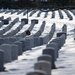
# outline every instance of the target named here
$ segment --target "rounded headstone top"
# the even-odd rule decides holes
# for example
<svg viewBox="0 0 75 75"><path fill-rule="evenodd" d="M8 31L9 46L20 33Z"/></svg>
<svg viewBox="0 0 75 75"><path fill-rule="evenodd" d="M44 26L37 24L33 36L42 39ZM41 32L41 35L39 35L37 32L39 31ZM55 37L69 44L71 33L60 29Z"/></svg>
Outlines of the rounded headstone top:
<svg viewBox="0 0 75 75"><path fill-rule="evenodd" d="M40 63L38 64L43 64L41 63L46 64L50 64L48 65L52 64L48 61L42 60L39 61L34 64Z"/></svg>
<svg viewBox="0 0 75 75"><path fill-rule="evenodd" d="M4 52L1 48L0 51L1 52L3 53Z"/></svg>
<svg viewBox="0 0 75 75"><path fill-rule="evenodd" d="M48 47L51 45L57 45L57 43L56 42L52 42L48 44L45 46Z"/></svg>
<svg viewBox="0 0 75 75"><path fill-rule="evenodd" d="M12 46L9 44L3 44L0 46Z"/></svg>
<svg viewBox="0 0 75 75"><path fill-rule="evenodd" d="M46 75L45 71L39 70L35 70L33 71L29 72L25 75Z"/></svg>
<svg viewBox="0 0 75 75"><path fill-rule="evenodd" d="M48 50L48 49L52 50L56 50L52 47L45 47L47 48L43 50Z"/></svg>
<svg viewBox="0 0 75 75"><path fill-rule="evenodd" d="M45 54L42 55L37 58L42 57L46 57L51 58L51 55Z"/></svg>

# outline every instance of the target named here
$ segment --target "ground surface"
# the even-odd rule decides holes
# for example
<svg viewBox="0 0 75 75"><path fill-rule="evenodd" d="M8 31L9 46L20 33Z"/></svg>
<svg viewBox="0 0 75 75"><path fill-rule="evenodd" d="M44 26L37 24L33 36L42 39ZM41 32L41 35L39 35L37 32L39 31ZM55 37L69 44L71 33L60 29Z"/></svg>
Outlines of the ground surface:
<svg viewBox="0 0 75 75"><path fill-rule="evenodd" d="M47 22L48 26L52 24L52 23L56 23L56 32L62 31L61 30L61 29L64 23L65 24L67 25L67 37L66 41L64 45L60 50L59 53L59 57L55 63L57 68L57 69L52 70L52 75L61 75L59 74L64 75L75 75L75 45L74 36L74 32L73 30L75 26L75 15L74 17L73 13L70 12L71 16L72 14L73 20L69 20L69 19L66 14L65 14L63 10L62 11L64 18L65 19L60 19L59 16L58 11L59 10L55 11L55 18L51 19L53 18L50 18L52 14L51 15L52 11L48 12L48 14L46 18L43 18L45 13L43 13L39 16L41 17L36 17L36 15L38 12L38 11L32 16L28 18L30 19L35 18L39 19L40 22L38 23L40 24L41 21L45 20ZM41 45L43 46L40 46L36 47L31 49L33 50L30 50L26 52L25 52L20 56L17 58L19 59L12 62L8 63L4 65L6 68L7 72L0 72L0 75L24 75L28 72L35 69L33 67L35 63L36 61L37 63L37 57L41 55L42 55L42 51L45 47L47 45ZM4 16L7 17L8 15L13 17L14 19L16 16L16 14L16 13L12 15L10 15L10 13ZM19 16L19 18L24 17L25 17L27 16L23 16L22 14L18 15L17 16ZM3 14L2 12L1 16ZM37 32L37 29L36 30ZM33 32L34 34L34 31Z"/></svg>

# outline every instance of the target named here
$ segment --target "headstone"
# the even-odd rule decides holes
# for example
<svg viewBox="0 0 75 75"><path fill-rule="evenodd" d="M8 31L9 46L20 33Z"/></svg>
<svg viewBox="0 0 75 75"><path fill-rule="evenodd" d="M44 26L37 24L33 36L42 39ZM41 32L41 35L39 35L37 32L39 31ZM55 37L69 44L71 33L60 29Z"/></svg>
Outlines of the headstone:
<svg viewBox="0 0 75 75"><path fill-rule="evenodd" d="M57 35L57 37L59 37L63 34L65 34L65 39L66 37L66 33L64 32L58 32Z"/></svg>
<svg viewBox="0 0 75 75"><path fill-rule="evenodd" d="M62 32L64 32L66 36L67 39L67 27L65 23L62 28Z"/></svg>
<svg viewBox="0 0 75 75"><path fill-rule="evenodd" d="M38 20L36 19L32 19L31 22L32 23L38 24Z"/></svg>
<svg viewBox="0 0 75 75"><path fill-rule="evenodd" d="M55 18L55 11L53 11L52 14L52 18Z"/></svg>
<svg viewBox="0 0 75 75"><path fill-rule="evenodd" d="M11 17L9 17L5 19L9 20L7 21L11 21Z"/></svg>
<svg viewBox="0 0 75 75"><path fill-rule="evenodd" d="M3 22L1 23L5 24L9 24L9 20L7 19L5 19L1 21Z"/></svg>
<svg viewBox="0 0 75 75"><path fill-rule="evenodd" d="M44 37L39 36L41 37L39 37L40 42L39 46L44 44Z"/></svg>
<svg viewBox="0 0 75 75"><path fill-rule="evenodd" d="M64 9L64 11L67 15L69 19L69 20L73 20L73 16L69 13L67 9Z"/></svg>
<svg viewBox="0 0 75 75"><path fill-rule="evenodd" d="M9 44L13 44L14 42L19 40L23 38L20 37L5 37L4 39L4 43Z"/></svg>
<svg viewBox="0 0 75 75"><path fill-rule="evenodd" d="M1 23L0 21L0 27L3 25L2 21Z"/></svg>
<svg viewBox="0 0 75 75"><path fill-rule="evenodd" d="M11 45L7 44L3 44L1 45L0 46L0 50L1 48L4 52L4 62L11 62L12 58L11 60Z"/></svg>
<svg viewBox="0 0 75 75"><path fill-rule="evenodd" d="M18 59L18 46L14 44L12 44L11 47L11 59L14 60Z"/></svg>
<svg viewBox="0 0 75 75"><path fill-rule="evenodd" d="M4 16L1 16L0 19L0 21L4 19Z"/></svg>
<svg viewBox="0 0 75 75"><path fill-rule="evenodd" d="M47 35L43 37L43 44L47 44L48 43L50 39L49 40L49 35Z"/></svg>
<svg viewBox="0 0 75 75"><path fill-rule="evenodd" d="M43 50L43 54L46 54L51 55L52 59L52 69L53 69L57 68L55 67L55 63L56 59L55 52L54 48L49 47Z"/></svg>
<svg viewBox="0 0 75 75"><path fill-rule="evenodd" d="M24 18L23 19L22 17L21 22L25 22L23 23L28 24L28 19Z"/></svg>
<svg viewBox="0 0 75 75"><path fill-rule="evenodd" d="M33 35L36 37L39 37L42 33L44 30L44 28L46 23L47 22L43 21L41 26L40 29L36 32L37 33Z"/></svg>
<svg viewBox="0 0 75 75"><path fill-rule="evenodd" d="M32 23L27 30L32 31L33 28L35 24L36 23Z"/></svg>
<svg viewBox="0 0 75 75"><path fill-rule="evenodd" d="M37 58L38 62L39 61L43 60L48 61L52 64L52 59L51 55L45 54L42 55Z"/></svg>
<svg viewBox="0 0 75 75"><path fill-rule="evenodd" d="M16 13L16 10L12 10L11 14L12 14Z"/></svg>
<svg viewBox="0 0 75 75"><path fill-rule="evenodd" d="M41 60L42 61L38 61L38 62L34 64L34 69L37 70L41 70L46 72L46 75L51 75L51 63L47 61Z"/></svg>
<svg viewBox="0 0 75 75"><path fill-rule="evenodd" d="M64 34L62 34L61 37L58 38L61 39L60 44L61 47L64 45L66 38Z"/></svg>
<svg viewBox="0 0 75 75"><path fill-rule="evenodd" d="M67 25L65 23L62 28L62 32L63 30L66 34L67 32Z"/></svg>
<svg viewBox="0 0 75 75"><path fill-rule="evenodd" d="M61 46L61 39L57 37L58 38L52 39L54 40L50 41L58 44L58 50L60 50Z"/></svg>
<svg viewBox="0 0 75 75"><path fill-rule="evenodd" d="M39 13L38 12L37 17L41 17L40 16L42 12L40 10Z"/></svg>
<svg viewBox="0 0 75 75"><path fill-rule="evenodd" d="M3 44L4 44L4 38L0 38L0 45Z"/></svg>
<svg viewBox="0 0 75 75"><path fill-rule="evenodd" d="M48 15L48 12L46 12L44 17L45 19Z"/></svg>
<svg viewBox="0 0 75 75"><path fill-rule="evenodd" d="M13 25L19 21L19 18L18 17L14 19L11 23L11 25Z"/></svg>
<svg viewBox="0 0 75 75"><path fill-rule="evenodd" d="M5 70L4 65L4 51L0 49L0 72Z"/></svg>
<svg viewBox="0 0 75 75"><path fill-rule="evenodd" d="M32 37L26 37L25 39L21 40L22 44L22 47L23 51L30 50L31 50L31 49L34 45L34 38Z"/></svg>
<svg viewBox="0 0 75 75"><path fill-rule="evenodd" d="M18 55L22 55L23 52L22 47L22 42L18 41L14 42L14 45L15 43L18 47Z"/></svg>
<svg viewBox="0 0 75 75"><path fill-rule="evenodd" d="M60 19L63 19L64 18L61 10L59 8L58 12L59 12Z"/></svg>
<svg viewBox="0 0 75 75"><path fill-rule="evenodd" d="M34 37L34 47L39 46L40 46L40 41L39 37Z"/></svg>
<svg viewBox="0 0 75 75"><path fill-rule="evenodd" d="M48 47L53 47L55 50L56 56L58 59L58 44L53 42L50 43L46 45L46 49Z"/></svg>

